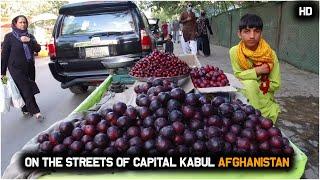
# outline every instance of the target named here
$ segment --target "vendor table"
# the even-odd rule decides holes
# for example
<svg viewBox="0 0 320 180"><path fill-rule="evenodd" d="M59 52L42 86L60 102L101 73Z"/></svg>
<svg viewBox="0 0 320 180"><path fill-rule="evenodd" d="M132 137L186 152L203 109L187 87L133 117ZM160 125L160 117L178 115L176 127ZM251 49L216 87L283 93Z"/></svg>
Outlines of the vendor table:
<svg viewBox="0 0 320 180"><path fill-rule="evenodd" d="M52 179L130 179L196 179L263 179L299 179L304 173L307 157L300 149L291 142L290 142L295 151L293 167L289 170L255 170L251 169L245 170L220 170L216 169L211 171L196 171L190 170L168 171L153 171L149 170L137 171L119 171L113 172L109 170L94 172L75 171L69 172L41 172L37 171L29 172L21 169L18 162L21 154L29 149L35 148L36 140L37 135L25 145L22 150L18 152L13 156L9 165L5 171L3 177L11 179L16 178L29 178ZM108 88L112 81L112 76L109 76L106 80L89 95L69 116L72 116L88 110L98 110L95 107L103 106L103 102L107 102L112 103L117 101L121 101L130 104L134 104L136 95L133 90L133 85L123 93L113 94L108 91ZM58 121L45 132L51 132L61 121ZM182 87L187 91L189 91L188 87ZM68 116L65 120L68 120Z"/></svg>
<svg viewBox="0 0 320 180"><path fill-rule="evenodd" d="M115 172L111 173L109 172L83 173L67 173L55 172L48 175L42 176L41 179L248 179L252 179L256 178L261 179L299 179L303 175L305 167L307 160L307 156L296 146L290 142L295 151L294 162L294 167L290 170L215 170L211 172L204 172L188 170L182 171L140 171L133 171ZM101 98L101 94L104 94L107 89L107 85L111 83L107 80L98 88L76 109L74 113L78 111L89 109L89 108L100 100L97 96Z"/></svg>

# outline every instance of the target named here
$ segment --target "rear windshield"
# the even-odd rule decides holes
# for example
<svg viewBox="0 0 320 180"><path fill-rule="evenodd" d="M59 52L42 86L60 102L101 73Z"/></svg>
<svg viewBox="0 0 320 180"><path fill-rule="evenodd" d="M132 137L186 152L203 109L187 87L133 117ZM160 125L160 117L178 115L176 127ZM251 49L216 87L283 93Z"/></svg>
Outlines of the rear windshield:
<svg viewBox="0 0 320 180"><path fill-rule="evenodd" d="M134 32L135 28L134 22L130 11L123 11L119 12L110 12L102 14L86 15L66 15L63 22L61 35L87 34L105 32Z"/></svg>

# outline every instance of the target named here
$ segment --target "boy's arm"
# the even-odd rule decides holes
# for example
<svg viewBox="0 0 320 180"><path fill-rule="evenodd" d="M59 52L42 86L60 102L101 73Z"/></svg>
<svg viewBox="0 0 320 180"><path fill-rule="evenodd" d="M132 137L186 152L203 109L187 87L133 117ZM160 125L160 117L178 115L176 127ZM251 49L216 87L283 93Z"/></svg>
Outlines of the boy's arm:
<svg viewBox="0 0 320 180"><path fill-rule="evenodd" d="M255 68L250 69L246 70L242 70L239 64L238 65L237 55L236 51L237 51L236 47L232 47L229 52L230 56L231 63L233 71L235 76L241 80L258 80L258 78L256 73Z"/></svg>
<svg viewBox="0 0 320 180"><path fill-rule="evenodd" d="M280 70L280 66L277 56L275 52L273 52L274 62L274 66L270 74L269 75L270 84L269 89L268 91L272 92L276 91L280 88L281 84L281 77Z"/></svg>

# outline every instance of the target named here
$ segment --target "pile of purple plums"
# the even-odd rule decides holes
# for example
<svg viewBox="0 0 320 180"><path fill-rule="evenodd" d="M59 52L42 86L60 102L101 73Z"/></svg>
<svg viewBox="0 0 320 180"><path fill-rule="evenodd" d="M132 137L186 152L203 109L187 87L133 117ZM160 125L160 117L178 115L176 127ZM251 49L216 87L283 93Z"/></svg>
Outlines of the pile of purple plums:
<svg viewBox="0 0 320 180"><path fill-rule="evenodd" d="M293 155L294 151L290 145L288 139L282 136L281 132L278 128L273 126L273 122L270 119L262 117L260 111L255 109L250 105L243 104L239 99L228 103L223 97L218 96L211 99L201 94L187 93L182 89L176 86L176 84L165 80L151 80L144 84L134 88L138 95L136 99L137 108L121 102L115 103L112 108L107 108L100 111L100 113L89 113L82 119L80 119L74 123L68 122L62 122L59 127L53 132L49 134L43 133L38 136L39 147L39 151L45 153L93 155L138 155L140 154L151 155L163 154L168 155L184 155L188 154L205 155L213 155L216 153L245 153L252 154L259 153Z"/></svg>

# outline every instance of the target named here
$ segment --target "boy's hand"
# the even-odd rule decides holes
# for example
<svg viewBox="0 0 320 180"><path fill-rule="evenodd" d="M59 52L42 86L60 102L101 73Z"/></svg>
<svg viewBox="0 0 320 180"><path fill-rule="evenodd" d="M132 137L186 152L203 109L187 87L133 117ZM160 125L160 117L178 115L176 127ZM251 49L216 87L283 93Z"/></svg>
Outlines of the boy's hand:
<svg viewBox="0 0 320 180"><path fill-rule="evenodd" d="M269 72L269 65L267 64L263 64L260 66L255 67L255 70L257 75L268 74Z"/></svg>

